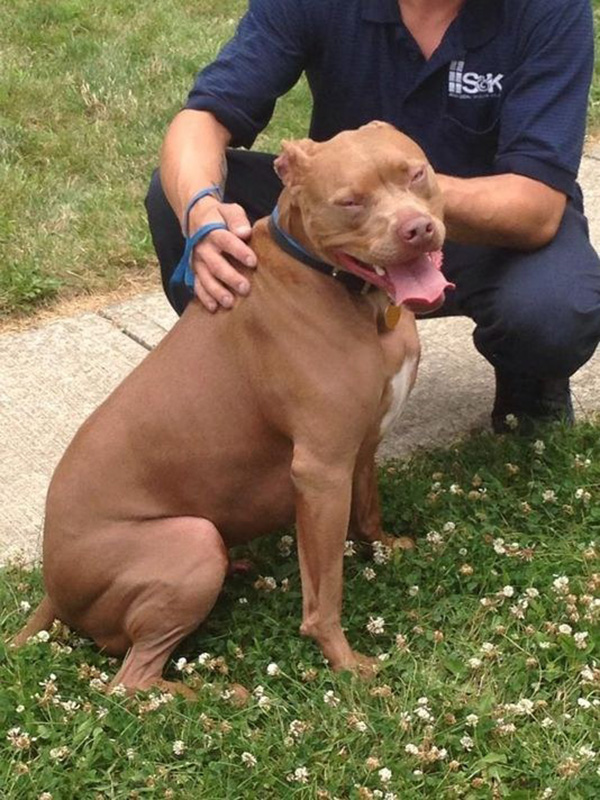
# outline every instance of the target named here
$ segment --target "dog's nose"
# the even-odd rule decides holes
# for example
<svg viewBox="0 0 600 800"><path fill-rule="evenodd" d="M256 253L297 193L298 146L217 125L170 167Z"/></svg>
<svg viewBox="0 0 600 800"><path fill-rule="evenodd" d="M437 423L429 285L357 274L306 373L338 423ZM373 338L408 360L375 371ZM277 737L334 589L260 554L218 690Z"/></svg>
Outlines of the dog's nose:
<svg viewBox="0 0 600 800"><path fill-rule="evenodd" d="M399 236L405 241L412 245L419 246L426 245L433 239L434 233L434 224L429 216L420 215L404 221L399 224L398 229Z"/></svg>

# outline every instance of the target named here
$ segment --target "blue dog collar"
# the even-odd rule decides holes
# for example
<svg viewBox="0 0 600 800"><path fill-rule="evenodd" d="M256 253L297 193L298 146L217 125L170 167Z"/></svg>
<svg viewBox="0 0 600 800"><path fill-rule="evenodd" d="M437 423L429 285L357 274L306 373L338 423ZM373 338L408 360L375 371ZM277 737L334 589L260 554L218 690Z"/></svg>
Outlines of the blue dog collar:
<svg viewBox="0 0 600 800"><path fill-rule="evenodd" d="M281 228L279 221L279 210L276 205L269 219L269 230L273 239L281 249L293 258L321 273L329 276L339 281L350 291L360 293L365 293L374 287L367 281L363 280L357 276L343 270L338 267L318 259L308 251L296 240Z"/></svg>

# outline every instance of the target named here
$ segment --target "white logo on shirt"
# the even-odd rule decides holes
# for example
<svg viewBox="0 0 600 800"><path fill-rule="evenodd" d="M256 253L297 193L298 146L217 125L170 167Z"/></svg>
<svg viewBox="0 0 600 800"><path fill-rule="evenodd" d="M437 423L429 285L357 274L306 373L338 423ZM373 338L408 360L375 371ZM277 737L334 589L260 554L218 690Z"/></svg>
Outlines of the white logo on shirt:
<svg viewBox="0 0 600 800"><path fill-rule="evenodd" d="M483 74L479 74L475 72L464 72L465 61L451 61L449 75L449 95L453 97L462 97L466 98L478 95L499 95L502 91L502 82L504 75L491 73Z"/></svg>

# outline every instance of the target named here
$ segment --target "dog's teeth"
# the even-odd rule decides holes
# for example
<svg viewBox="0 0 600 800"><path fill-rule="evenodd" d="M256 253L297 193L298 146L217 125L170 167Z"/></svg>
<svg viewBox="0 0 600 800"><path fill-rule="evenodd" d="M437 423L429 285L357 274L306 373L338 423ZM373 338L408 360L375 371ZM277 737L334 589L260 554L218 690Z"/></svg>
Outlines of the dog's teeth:
<svg viewBox="0 0 600 800"><path fill-rule="evenodd" d="M386 274L384 269L378 266L374 266L374 269L377 275L380 276L385 276L385 274Z"/></svg>

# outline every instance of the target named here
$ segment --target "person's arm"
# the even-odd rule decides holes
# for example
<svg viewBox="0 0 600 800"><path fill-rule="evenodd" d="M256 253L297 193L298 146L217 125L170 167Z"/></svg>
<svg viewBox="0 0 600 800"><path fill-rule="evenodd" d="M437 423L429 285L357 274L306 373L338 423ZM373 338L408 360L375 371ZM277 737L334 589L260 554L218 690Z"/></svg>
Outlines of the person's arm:
<svg viewBox="0 0 600 800"><path fill-rule="evenodd" d="M464 244L482 244L526 250L537 249L549 243L556 235L564 213L567 199L566 194L537 180L517 174L504 174L484 177L464 179L441 175L436 176L445 199L445 219L449 239Z"/></svg>
<svg viewBox="0 0 600 800"><path fill-rule="evenodd" d="M319 37L318 19L326 10L300 0L250 0L248 10L240 22L234 36L223 48L216 59L200 72L188 97L185 110L179 113L171 125L164 144L161 165L161 176L167 197L181 220L191 196L214 183L224 184L226 168L225 154L227 146L250 148L258 134L269 122L277 99L294 85L300 76ZM249 266L256 265L255 255L242 240L250 235L250 227L245 213L239 206L221 203L208 196L199 202L190 215L190 233L210 222L225 221L229 230L215 230L195 247L192 265L196 276L195 291L202 303L212 311L218 306L229 307L233 304L232 291L243 294L249 292L249 283L227 260L228 255Z"/></svg>
<svg viewBox="0 0 600 800"><path fill-rule="evenodd" d="M161 181L166 195L181 224L190 199L200 190L214 184L224 188L227 170L225 152L232 135L208 111L183 110L173 120L163 143L160 168ZM226 286L243 295L249 291L249 283L227 260L226 254L251 268L257 264L253 251L242 241L249 237L251 229L245 212L239 205L223 203L213 196L207 196L196 203L190 214L189 227L191 233L211 222L225 222L227 230L215 230L194 248L192 265L196 276L195 293L206 308L215 311L218 303L224 307L231 307L234 299Z"/></svg>
<svg viewBox="0 0 600 800"><path fill-rule="evenodd" d="M494 176L464 179L440 176L440 185L445 196L449 238L463 243L488 244L528 250L542 247L553 239L561 222L568 197L578 197L576 178L582 154L589 89L593 65L593 21L589 0L571 0L551 3L523 3L520 11L521 17L513 22L522 33L516 45L519 65L504 81Z"/></svg>

